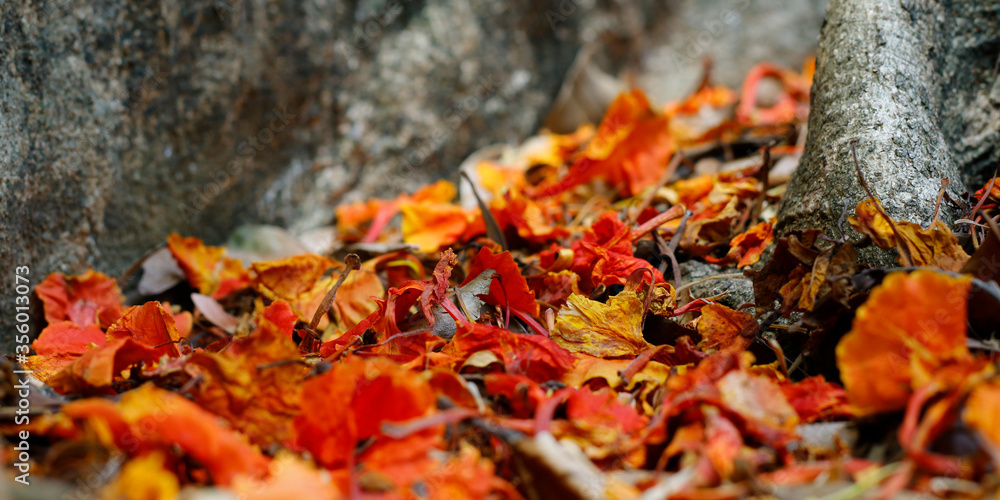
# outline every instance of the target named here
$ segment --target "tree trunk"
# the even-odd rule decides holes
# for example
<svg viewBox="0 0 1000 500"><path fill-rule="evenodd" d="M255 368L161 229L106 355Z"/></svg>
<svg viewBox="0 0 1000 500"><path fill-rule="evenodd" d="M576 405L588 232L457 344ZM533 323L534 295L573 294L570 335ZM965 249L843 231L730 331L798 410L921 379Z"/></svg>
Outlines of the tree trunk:
<svg viewBox="0 0 1000 500"><path fill-rule="evenodd" d="M1000 0L928 1L832 0L829 4L818 51L808 135L803 159L785 194L779 214L779 232L820 226L831 236L839 236L836 226L846 206L851 210L866 196L857 177L849 145L855 139L862 174L891 217L926 224L931 220L942 179L947 177L951 184L941 208L941 219L950 223L959 214L965 182L981 182L984 173L996 167L1000 158L1000 86L994 70L1000 48ZM872 249L863 257L871 263L893 264L889 254Z"/></svg>

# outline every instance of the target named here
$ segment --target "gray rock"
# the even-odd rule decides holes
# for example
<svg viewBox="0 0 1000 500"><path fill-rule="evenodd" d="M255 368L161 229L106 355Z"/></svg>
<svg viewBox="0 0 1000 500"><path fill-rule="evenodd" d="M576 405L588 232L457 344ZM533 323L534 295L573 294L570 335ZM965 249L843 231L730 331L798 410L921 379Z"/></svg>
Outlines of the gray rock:
<svg viewBox="0 0 1000 500"><path fill-rule="evenodd" d="M735 267L724 267L695 260L691 260L680 264L681 273L685 286L702 280L706 281L689 286L688 290L693 298L710 298L724 293L728 294L716 301L734 310L745 304L754 302L754 294L751 279L743 276L714 279L705 279L721 275L742 274Z"/></svg>
<svg viewBox="0 0 1000 500"><path fill-rule="evenodd" d="M643 72L642 54L658 44L695 42L705 26L667 17L672 13L697 12L699 1L597 2L593 0L513 1L377 0L350 2L327 0L202 0L194 2L89 2L82 0L37 0L0 3L0 270L9 278L0 282L0 303L13 303L12 267L30 265L34 285L50 272L78 273L91 266L116 277L172 232L201 237L211 244L223 243L231 229L242 224L275 224L298 234L331 222L336 203L396 194L452 173L467 154L490 143L519 141L537 129L580 45L597 42L617 49L605 56ZM736 38L742 51L752 41L759 56L771 46L762 28L746 21L717 40ZM767 3L793 21L811 1L798 0L799 7ZM685 76L672 70L643 80L643 84ZM746 68L738 66L723 80L735 85ZM13 314L0 314L0 331L9 332ZM708 2L702 15L710 18L724 2ZM0 335L0 349L9 353L13 336ZM712 48L719 57L733 47L727 41ZM808 53L814 31L797 47ZM753 29L758 33L747 39L740 32ZM784 63L797 64L798 52Z"/></svg>
<svg viewBox="0 0 1000 500"><path fill-rule="evenodd" d="M212 0L193 2L89 2L81 0L0 3L0 268L8 277L15 266L30 265L35 285L50 271L80 272L91 266L115 276L174 231L222 244L232 228L244 223L267 223L303 230L331 222L335 203L376 195L391 196L447 174L469 151L496 141L517 141L534 132L578 47L578 22L588 14L582 5L557 17L561 2L334 1ZM0 283L0 301L13 304L12 279ZM7 330L11 316L5 307L0 326Z"/></svg>

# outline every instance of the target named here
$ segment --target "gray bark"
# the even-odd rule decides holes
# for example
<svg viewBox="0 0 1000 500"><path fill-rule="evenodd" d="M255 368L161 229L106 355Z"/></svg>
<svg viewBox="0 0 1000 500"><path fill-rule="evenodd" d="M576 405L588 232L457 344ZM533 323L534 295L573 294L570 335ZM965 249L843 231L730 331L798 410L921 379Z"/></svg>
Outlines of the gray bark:
<svg viewBox="0 0 1000 500"><path fill-rule="evenodd" d="M986 169L992 173L1000 158L1000 102L995 67L1000 49L1000 1L935 1L924 0L886 1L864 0L831 0L820 39L815 79L812 90L808 136L803 160L789 185L780 209L779 232L820 226L831 236L838 236L836 225L846 201L852 210L865 197L851 158L849 143L855 139L862 172L891 217L926 224L931 220L942 177L948 177L952 185L948 191L953 200L959 200L967 182L980 182ZM890 264L895 261L886 254L872 250L862 257L872 263ZM942 219L950 223L962 207L946 201L942 205Z"/></svg>

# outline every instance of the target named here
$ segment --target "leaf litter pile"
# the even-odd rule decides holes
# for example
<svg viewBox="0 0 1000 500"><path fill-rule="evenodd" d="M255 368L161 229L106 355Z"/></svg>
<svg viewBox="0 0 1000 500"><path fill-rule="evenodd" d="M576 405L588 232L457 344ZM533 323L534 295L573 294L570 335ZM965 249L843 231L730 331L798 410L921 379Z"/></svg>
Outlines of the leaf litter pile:
<svg viewBox="0 0 1000 500"><path fill-rule="evenodd" d="M23 367L33 370L30 423L16 426L10 402L17 382L8 363L3 384L4 461L14 463L19 431L29 430L34 479L73 489L77 496L116 499L211 498L528 498L992 498L1000 481L1000 379L996 378L1000 295L995 280L1000 234L995 224L1000 186L992 182L963 201L967 211L954 230L938 220L930 228L886 217L873 191L831 235L817 229L773 235L777 204L802 151L812 67L799 73L765 64L754 68L740 91L705 84L687 99L654 110L640 90L622 94L610 106L602 122L567 135L543 134L488 159L465 163L461 184L440 181L409 194L339 206L333 250L257 260L175 234L145 262L140 291L127 301L117 280L94 270L75 277L52 273L35 290L46 324ZM752 303L695 292L722 280L752 282ZM873 246L898 252L899 266L888 270L861 264L857 250ZM764 100L757 86L768 79L781 88ZM714 270L713 276L690 279L693 265Z"/></svg>

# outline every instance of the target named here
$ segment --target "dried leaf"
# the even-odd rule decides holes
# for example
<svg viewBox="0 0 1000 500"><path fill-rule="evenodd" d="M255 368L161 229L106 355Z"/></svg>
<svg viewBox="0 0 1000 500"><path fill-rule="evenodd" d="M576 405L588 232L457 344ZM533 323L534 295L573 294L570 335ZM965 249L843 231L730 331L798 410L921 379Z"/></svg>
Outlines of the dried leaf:
<svg viewBox="0 0 1000 500"><path fill-rule="evenodd" d="M759 331L759 327L755 319L750 315L741 311L736 311L720 304L711 303L701 308L701 316L698 321L697 330L703 339L698 345L699 349L707 353L715 351L737 353L745 351L756 337Z"/></svg>
<svg viewBox="0 0 1000 500"><path fill-rule="evenodd" d="M605 358L616 357L635 356L651 347L642 336L642 321L643 303L634 292L626 290L610 298L606 304L591 300L583 296L575 294L569 296L566 304L558 313L552 336L557 343L568 350Z"/></svg>
<svg viewBox="0 0 1000 500"><path fill-rule="evenodd" d="M125 299L116 281L104 274L91 270L81 275L68 277L61 273L53 273L35 288L35 292L42 301L46 321L51 324L61 321L68 320L80 326L98 325L102 328L107 328L121 316Z"/></svg>
<svg viewBox="0 0 1000 500"><path fill-rule="evenodd" d="M295 445L310 452L317 461L329 468L345 467L355 452L356 443L371 438L375 439L369 450L395 441L382 435L381 426L382 422L402 422L426 415L434 410L434 394L424 378L410 374L391 361L384 359L365 360L356 358L349 358L333 367L329 372L305 381L302 391L310 396L302 399L301 414L293 423Z"/></svg>
<svg viewBox="0 0 1000 500"><path fill-rule="evenodd" d="M886 250L902 245L915 266L936 267L947 271L958 272L970 258L958 243L957 238L948 226L938 220L930 229L924 229L920 225L905 221L893 221L899 233L898 241L890 223L871 200L865 199L856 208L856 216L848 218L850 225L860 232L872 238L876 245Z"/></svg>
<svg viewBox="0 0 1000 500"><path fill-rule="evenodd" d="M193 287L198 289L200 293L216 298L221 298L236 290L243 288L249 284L249 277L246 270L239 260L225 256L225 247L214 247L204 245L200 239L192 237L185 238L173 233L168 238L168 248L182 270Z"/></svg>
<svg viewBox="0 0 1000 500"><path fill-rule="evenodd" d="M966 346L966 309L970 280L964 277L952 277L931 271L920 270L912 273L898 272L889 274L857 311L851 331L841 340L836 349L837 362L849 399L859 416L898 410L904 408L913 390L921 384L920 373L932 373L936 368L947 364L968 362L972 358Z"/></svg>

